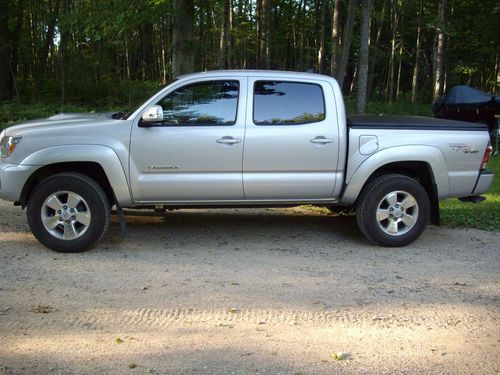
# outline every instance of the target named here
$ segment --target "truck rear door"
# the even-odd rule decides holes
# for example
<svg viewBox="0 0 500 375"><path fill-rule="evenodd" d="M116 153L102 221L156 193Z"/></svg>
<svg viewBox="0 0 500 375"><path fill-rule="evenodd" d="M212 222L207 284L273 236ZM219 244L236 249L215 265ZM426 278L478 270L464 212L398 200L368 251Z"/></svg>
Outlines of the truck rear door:
<svg viewBox="0 0 500 375"><path fill-rule="evenodd" d="M248 86L248 103L243 160L243 186L246 199L318 199L331 197L334 190L339 154L339 130L334 105L329 106L325 103L335 103L332 87L327 81L319 81L281 79L277 76L264 78L249 77Z"/></svg>

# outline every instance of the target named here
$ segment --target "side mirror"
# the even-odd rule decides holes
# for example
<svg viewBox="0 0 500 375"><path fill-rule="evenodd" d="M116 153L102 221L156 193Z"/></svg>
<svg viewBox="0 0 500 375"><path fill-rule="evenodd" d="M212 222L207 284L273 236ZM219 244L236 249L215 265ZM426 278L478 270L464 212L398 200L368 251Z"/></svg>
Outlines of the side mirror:
<svg viewBox="0 0 500 375"><path fill-rule="evenodd" d="M152 105L152 106L145 108L147 109L143 112L142 119L145 122L156 122L161 121L164 119L163 112L163 108L159 105Z"/></svg>

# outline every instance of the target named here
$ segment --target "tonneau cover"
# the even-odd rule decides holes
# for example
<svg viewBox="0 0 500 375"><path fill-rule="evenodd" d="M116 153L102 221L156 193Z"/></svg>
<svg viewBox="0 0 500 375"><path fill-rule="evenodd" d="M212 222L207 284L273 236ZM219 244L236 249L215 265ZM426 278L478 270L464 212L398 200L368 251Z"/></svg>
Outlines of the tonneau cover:
<svg viewBox="0 0 500 375"><path fill-rule="evenodd" d="M353 115L349 115L347 121L348 127L355 129L356 128L361 128L368 129L372 128L381 129L394 129L417 130L423 130L476 131L487 130L488 128L486 124L457 121L444 119L425 117L395 116Z"/></svg>

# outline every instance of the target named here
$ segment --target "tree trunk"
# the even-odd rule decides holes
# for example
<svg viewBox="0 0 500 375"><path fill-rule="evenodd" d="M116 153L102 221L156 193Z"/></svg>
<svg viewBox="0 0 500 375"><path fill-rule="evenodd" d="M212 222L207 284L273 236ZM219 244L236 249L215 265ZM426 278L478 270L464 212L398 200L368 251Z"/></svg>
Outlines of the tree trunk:
<svg viewBox="0 0 500 375"><path fill-rule="evenodd" d="M421 37L423 26L423 0L420 0L419 7L419 19L417 29L416 47L415 56L415 64L413 72L412 80L412 84L411 101L414 102L417 100L418 90L419 68L420 63L421 43L422 35Z"/></svg>
<svg viewBox="0 0 500 375"><path fill-rule="evenodd" d="M125 51L126 69L126 76L127 80L130 80L131 76L130 62L130 53L129 46L128 37L126 34L125 39Z"/></svg>
<svg viewBox="0 0 500 375"><path fill-rule="evenodd" d="M355 88L357 82L356 82L358 75L358 66L355 66L353 72L351 80L349 85L349 89L347 93L349 97L354 92Z"/></svg>
<svg viewBox="0 0 500 375"><path fill-rule="evenodd" d="M304 70L304 30L302 29L298 32L300 32L299 42L299 46L298 69L300 71ZM298 7L298 11L300 14L301 25L305 24L307 0L300 0Z"/></svg>
<svg viewBox="0 0 500 375"><path fill-rule="evenodd" d="M355 8L358 0L349 0L347 13L347 17L346 24L344 28L342 44L342 48L340 61L337 75L336 75L340 88L343 89L345 74L346 76L347 66L348 62L351 48L353 27L354 25Z"/></svg>
<svg viewBox="0 0 500 375"><path fill-rule="evenodd" d="M493 82L492 92L499 92L496 90L500 89L500 46L497 46L496 56L495 73L495 78L496 76L494 83Z"/></svg>
<svg viewBox="0 0 500 375"><path fill-rule="evenodd" d="M0 86L0 100L7 100L12 98L14 90L14 88L18 97L17 89L15 85L15 81L18 65L19 43L23 22L23 0L18 0L15 28L12 32L9 28L9 22L10 14L9 12L11 5L8 0L0 0Z"/></svg>
<svg viewBox="0 0 500 375"><path fill-rule="evenodd" d="M166 46L168 45L169 35L169 26L168 28L169 22L167 21L166 20L162 26L163 33L162 31L162 37L160 43L161 43L161 47L162 71L162 83L164 86L167 82L167 65Z"/></svg>
<svg viewBox="0 0 500 375"><path fill-rule="evenodd" d="M9 15L8 10L9 2L5 0L0 1L2 11L0 13L0 100L6 100L11 98L13 85L12 79L11 68L10 36L9 25Z"/></svg>
<svg viewBox="0 0 500 375"><path fill-rule="evenodd" d="M380 41L383 29L385 17L386 5L386 0L383 0L382 7L380 14L381 23L380 21L379 26L379 28L378 26L375 42L375 44L377 47Z"/></svg>
<svg viewBox="0 0 500 375"><path fill-rule="evenodd" d="M38 61L35 79L35 82L32 94L32 102L38 101L40 89L42 84L45 80L48 60L50 48L53 43L56 23L58 17L60 0L55 0L53 11L51 15L51 18L48 23L47 32L44 42L43 47L39 56L39 61Z"/></svg>
<svg viewBox="0 0 500 375"><path fill-rule="evenodd" d="M318 73L323 74L324 72L325 47L325 32L326 10L326 0L320 0L321 2L319 26L319 46L318 50L317 61Z"/></svg>
<svg viewBox="0 0 500 375"><path fill-rule="evenodd" d="M366 109L367 86L367 82L369 58L369 28L370 20L371 0L362 0L361 12L360 39L359 64L358 74L357 95L357 113L364 114Z"/></svg>
<svg viewBox="0 0 500 375"><path fill-rule="evenodd" d="M340 0L335 0L334 8L332 15L332 29L331 36L332 40L331 47L331 60L330 73L332 77L335 77L337 74L339 66L340 52L340 14L341 4Z"/></svg>
<svg viewBox="0 0 500 375"><path fill-rule="evenodd" d="M394 85L395 63L396 42L399 20L397 0L392 0L391 5L392 28L391 47L391 51L389 63L389 70L386 89L386 100L391 104L394 97Z"/></svg>
<svg viewBox="0 0 500 375"><path fill-rule="evenodd" d="M234 23L233 8L233 4L232 0L227 0L228 2L228 15L227 48L226 52L227 58L227 68L230 69L233 67L234 63L234 57L233 46L234 42L233 37Z"/></svg>
<svg viewBox="0 0 500 375"><path fill-rule="evenodd" d="M145 21L141 24L139 36L140 36L140 63L142 80L156 79L156 75L154 72L154 44L153 42L154 38L153 36L154 32L153 28L153 24L149 21Z"/></svg>
<svg viewBox="0 0 500 375"><path fill-rule="evenodd" d="M61 64L60 68L61 94L61 106L64 106L66 103L67 79L67 49L70 29L69 31L68 17L69 19L69 0L63 0L62 22L60 22L61 39L60 48L60 52Z"/></svg>
<svg viewBox="0 0 500 375"><path fill-rule="evenodd" d="M396 92L396 99L399 99L400 94L401 82L402 67L403 51L403 42L401 39L400 43L399 50L398 73L397 75Z"/></svg>
<svg viewBox="0 0 500 375"><path fill-rule="evenodd" d="M260 69L261 55L261 45L262 35L261 37L262 31L262 1L260 0L256 0L255 16L256 18L256 57L255 55L256 61L256 67Z"/></svg>
<svg viewBox="0 0 500 375"><path fill-rule="evenodd" d="M219 69L225 69L226 67L227 57L228 35L229 16L229 12L231 12L230 7L230 0L224 0L224 7L222 15L221 31L219 45L219 59L218 63Z"/></svg>
<svg viewBox="0 0 500 375"><path fill-rule="evenodd" d="M189 73L194 71L194 7L193 0L173 0L174 11L173 16L172 43L172 72L173 78L183 74Z"/></svg>
<svg viewBox="0 0 500 375"><path fill-rule="evenodd" d="M270 30L270 18L271 0L257 0L257 34L258 44L257 49L258 53L257 58L257 67L261 69L270 69L270 56L269 52Z"/></svg>
<svg viewBox="0 0 500 375"><path fill-rule="evenodd" d="M19 55L19 44L21 33L23 27L24 9L24 0L19 0L17 7L17 21L16 28L13 34L11 42L11 72L12 82L13 88L16 94L17 99L19 102L19 94L17 89L16 80L16 76L18 71Z"/></svg>
<svg viewBox="0 0 500 375"><path fill-rule="evenodd" d="M383 0L382 5L380 12L378 16L378 25L376 35L374 41L370 45L371 50L377 54L370 59L368 81L367 90L368 96L372 92L373 88L373 83L376 78L383 76L383 69L377 69L378 59L378 54L380 54L380 41L382 33L385 23L385 18L386 6L387 0ZM384 60L384 67L386 65ZM383 80L380 78L380 82ZM377 14L376 10L374 13Z"/></svg>
<svg viewBox="0 0 500 375"><path fill-rule="evenodd" d="M434 79L433 100L436 101L442 95L443 91L443 70L444 62L445 40L446 5L447 0L439 0L438 11L439 18L439 22L437 32L437 39L435 55L435 70Z"/></svg>

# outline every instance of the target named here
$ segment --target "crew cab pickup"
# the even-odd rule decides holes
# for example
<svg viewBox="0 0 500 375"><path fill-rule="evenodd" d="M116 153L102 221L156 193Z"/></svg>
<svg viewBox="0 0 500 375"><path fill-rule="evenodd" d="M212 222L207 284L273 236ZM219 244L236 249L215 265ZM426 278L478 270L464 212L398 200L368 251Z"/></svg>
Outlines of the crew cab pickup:
<svg viewBox="0 0 500 375"><path fill-rule="evenodd" d="M99 241L109 226L111 208L154 208L284 206L307 204L322 206L354 208L360 230L370 241L383 246L404 246L419 238L428 222L439 223L439 200L455 197L478 202L495 177L485 169L491 153L487 126L476 124L428 118L346 117L341 91L333 78L317 74L271 71L217 71L185 75L164 88L139 107L127 113L105 114L63 114L7 128L1 134L0 197L27 209L27 220L34 235L44 245L59 252L76 252L86 250Z"/></svg>

